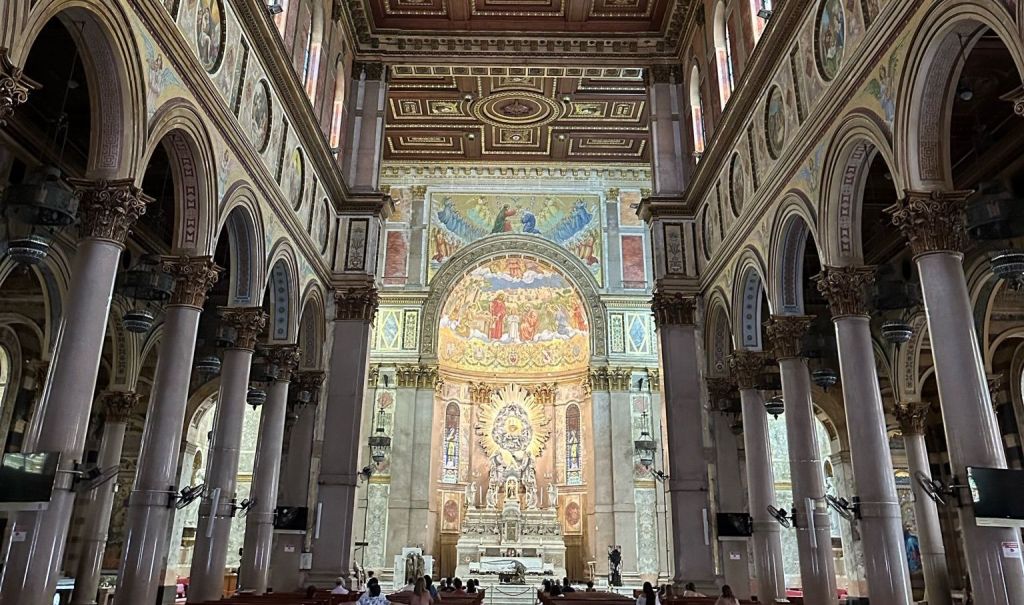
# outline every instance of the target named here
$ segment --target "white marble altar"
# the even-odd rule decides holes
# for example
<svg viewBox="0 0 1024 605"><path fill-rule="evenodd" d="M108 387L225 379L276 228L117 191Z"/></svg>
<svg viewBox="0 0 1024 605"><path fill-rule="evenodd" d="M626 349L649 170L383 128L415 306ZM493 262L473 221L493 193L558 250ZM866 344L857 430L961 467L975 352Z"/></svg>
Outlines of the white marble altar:
<svg viewBox="0 0 1024 605"><path fill-rule="evenodd" d="M520 562L526 569L527 575L549 575L559 578L565 576L565 545L561 532L561 528L555 509L531 510L521 510L519 501L507 498L501 511L493 508L481 509L470 508L466 513L462 533L456 546L458 559L457 576L508 573L514 568L514 561Z"/></svg>

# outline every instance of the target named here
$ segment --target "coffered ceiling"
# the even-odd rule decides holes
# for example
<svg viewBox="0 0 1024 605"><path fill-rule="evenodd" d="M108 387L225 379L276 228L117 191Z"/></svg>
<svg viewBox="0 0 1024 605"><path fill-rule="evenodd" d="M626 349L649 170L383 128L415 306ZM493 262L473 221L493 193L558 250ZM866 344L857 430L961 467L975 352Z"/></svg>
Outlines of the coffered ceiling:
<svg viewBox="0 0 1024 605"><path fill-rule="evenodd" d="M642 69L594 68L546 68L393 66L387 98L384 161L417 162L429 161L462 162L650 163L649 113Z"/></svg>

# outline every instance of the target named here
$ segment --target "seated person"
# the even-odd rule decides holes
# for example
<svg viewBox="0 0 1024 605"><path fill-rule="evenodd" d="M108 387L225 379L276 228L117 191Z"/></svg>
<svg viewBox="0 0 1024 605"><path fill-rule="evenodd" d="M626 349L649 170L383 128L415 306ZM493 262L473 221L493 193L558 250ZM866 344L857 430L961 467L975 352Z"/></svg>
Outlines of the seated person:
<svg viewBox="0 0 1024 605"><path fill-rule="evenodd" d="M660 605L660 602L651 582L644 582L641 595L636 599L636 605Z"/></svg>
<svg viewBox="0 0 1024 605"><path fill-rule="evenodd" d="M697 591L694 583L690 582L685 585L684 590L682 596L687 597L706 597L706 595Z"/></svg>
<svg viewBox="0 0 1024 605"><path fill-rule="evenodd" d="M455 594L467 594L463 586L462 580L460 578L456 577L453 582L454 587L453 592Z"/></svg>
<svg viewBox="0 0 1024 605"><path fill-rule="evenodd" d="M564 577L562 581L562 593L570 593L575 592L575 589L572 587L568 577Z"/></svg>
<svg viewBox="0 0 1024 605"><path fill-rule="evenodd" d="M336 580L334 588L331 590L331 594L337 594L342 595L350 593L345 584L345 578L339 576Z"/></svg>
<svg viewBox="0 0 1024 605"><path fill-rule="evenodd" d="M740 605L739 600L735 596L730 586L728 585L723 585L721 596L716 601L716 605Z"/></svg>
<svg viewBox="0 0 1024 605"><path fill-rule="evenodd" d="M596 592L593 581L589 581L586 583L586 587L585 592Z"/></svg>
<svg viewBox="0 0 1024 605"><path fill-rule="evenodd" d="M386 597L381 594L381 588L377 578L372 578L367 583L367 592L362 595L358 601L358 605L389 605L390 601Z"/></svg>

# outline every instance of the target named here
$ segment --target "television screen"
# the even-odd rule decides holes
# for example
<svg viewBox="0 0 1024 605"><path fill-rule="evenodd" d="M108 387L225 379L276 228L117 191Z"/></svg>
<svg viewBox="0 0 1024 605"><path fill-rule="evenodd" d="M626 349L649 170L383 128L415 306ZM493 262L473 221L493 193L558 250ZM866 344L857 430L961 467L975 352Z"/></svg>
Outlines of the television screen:
<svg viewBox="0 0 1024 605"><path fill-rule="evenodd" d="M307 529L308 507L297 507L279 506L276 510L274 525L274 530L296 531L305 532Z"/></svg>
<svg viewBox="0 0 1024 605"><path fill-rule="evenodd" d="M1024 470L999 469L978 467L967 467L968 485L976 519L976 524L980 526L993 526L1024 527Z"/></svg>
<svg viewBox="0 0 1024 605"><path fill-rule="evenodd" d="M718 536L727 538L732 537L748 537L752 535L753 531L752 517L746 513L718 513L717 518Z"/></svg>
<svg viewBox="0 0 1024 605"><path fill-rule="evenodd" d="M11 505L4 508L18 508L18 504L48 503L52 493L60 454L52 451L43 453L5 453L0 461L0 503Z"/></svg>

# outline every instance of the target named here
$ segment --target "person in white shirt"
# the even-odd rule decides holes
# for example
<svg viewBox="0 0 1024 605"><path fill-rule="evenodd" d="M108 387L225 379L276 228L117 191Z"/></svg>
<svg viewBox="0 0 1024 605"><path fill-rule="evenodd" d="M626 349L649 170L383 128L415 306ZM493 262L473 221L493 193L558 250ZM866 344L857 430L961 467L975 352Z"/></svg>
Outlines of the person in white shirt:
<svg viewBox="0 0 1024 605"><path fill-rule="evenodd" d="M367 591L358 599L358 605L389 605L390 601L386 597L381 594L381 589L378 581L374 578L367 582Z"/></svg>
<svg viewBox="0 0 1024 605"><path fill-rule="evenodd" d="M697 591L695 587L694 583L691 582L686 584L683 591L682 596L687 597L706 597L706 595Z"/></svg>
<svg viewBox="0 0 1024 605"><path fill-rule="evenodd" d="M730 586L728 585L723 585L721 596L716 601L715 605L740 605L739 600L735 596Z"/></svg>
<svg viewBox="0 0 1024 605"><path fill-rule="evenodd" d="M349 591L345 585L345 579L342 577L338 577L336 580L335 587L331 590L331 594L338 594L343 595L349 593Z"/></svg>
<svg viewBox="0 0 1024 605"><path fill-rule="evenodd" d="M636 605L660 605L660 600L657 595L650 582L644 582L641 595L637 598Z"/></svg>

